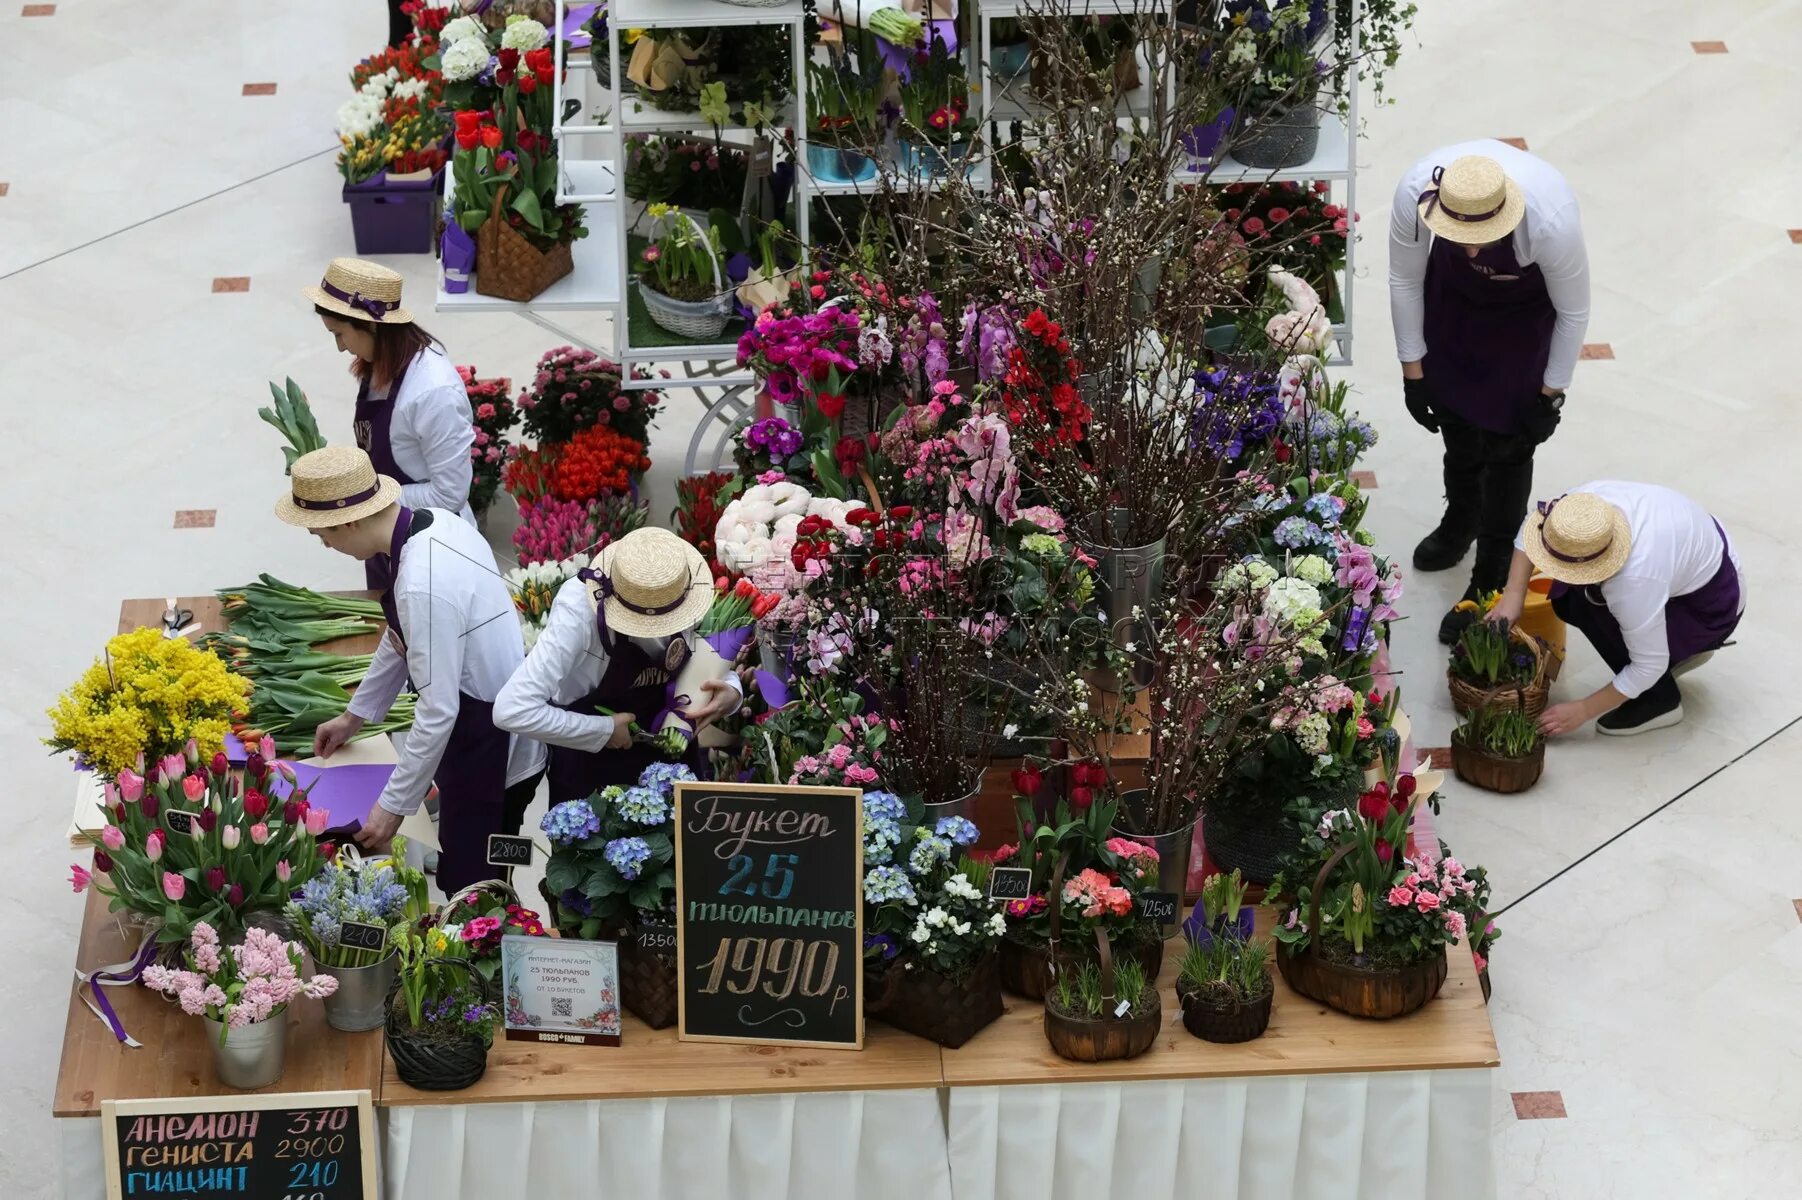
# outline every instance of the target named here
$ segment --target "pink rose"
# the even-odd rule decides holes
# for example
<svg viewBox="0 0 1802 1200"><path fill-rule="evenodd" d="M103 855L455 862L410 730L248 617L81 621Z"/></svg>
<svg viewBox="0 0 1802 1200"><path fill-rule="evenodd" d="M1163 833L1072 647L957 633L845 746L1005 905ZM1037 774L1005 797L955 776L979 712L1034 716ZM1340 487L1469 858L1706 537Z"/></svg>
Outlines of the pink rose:
<svg viewBox="0 0 1802 1200"><path fill-rule="evenodd" d="M116 825L108 824L102 832L101 838L103 843L108 850L116 851L122 848L125 842L124 832Z"/></svg>
<svg viewBox="0 0 1802 1200"><path fill-rule="evenodd" d="M1433 892L1422 890L1416 894L1416 908L1424 914L1439 909L1441 905L1441 899L1439 895Z"/></svg>
<svg viewBox="0 0 1802 1200"><path fill-rule="evenodd" d="M162 879L162 889L166 897L173 902L179 902L185 894L186 886L186 881L184 877L172 872L164 872Z"/></svg>
<svg viewBox="0 0 1802 1200"><path fill-rule="evenodd" d="M1407 908L1414 902L1415 894L1408 886L1397 886L1391 888L1387 896L1387 902L1391 907L1400 908Z"/></svg>

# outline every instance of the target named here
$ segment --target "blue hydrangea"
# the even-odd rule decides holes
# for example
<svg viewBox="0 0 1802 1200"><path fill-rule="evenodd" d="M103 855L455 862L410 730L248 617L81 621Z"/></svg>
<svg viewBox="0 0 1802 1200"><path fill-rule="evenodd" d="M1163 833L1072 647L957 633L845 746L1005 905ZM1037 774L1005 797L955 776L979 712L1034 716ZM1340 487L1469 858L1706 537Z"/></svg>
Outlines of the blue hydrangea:
<svg viewBox="0 0 1802 1200"><path fill-rule="evenodd" d="M882 864L892 861L894 848L901 842L901 830L896 822L886 819L879 819L866 822L864 832L864 857L867 864Z"/></svg>
<svg viewBox="0 0 1802 1200"><path fill-rule="evenodd" d="M868 903L879 904L894 902L911 905L918 901L911 881L901 868L890 865L882 865L866 870L864 885L865 898Z"/></svg>
<svg viewBox="0 0 1802 1200"><path fill-rule="evenodd" d="M1310 497L1303 505L1304 512L1319 522L1324 527L1337 526L1340 522L1345 505L1343 499L1329 493L1322 493Z"/></svg>
<svg viewBox="0 0 1802 1200"><path fill-rule="evenodd" d="M652 855L651 847L641 838L627 837L613 840L607 843L603 853L606 860L626 881L634 881L638 879L644 864Z"/></svg>
<svg viewBox="0 0 1802 1200"><path fill-rule="evenodd" d="M877 820L886 820L898 823L906 817L906 804L897 794L887 791L866 791L863 796L863 809L866 821Z"/></svg>
<svg viewBox="0 0 1802 1200"><path fill-rule="evenodd" d="M600 821L588 801L579 799L563 802L552 807L541 821L541 829L553 843L561 845L572 845L594 835L600 829Z"/></svg>
<svg viewBox="0 0 1802 1200"><path fill-rule="evenodd" d="M952 844L948 839L922 831L922 835L909 854L909 870L917 876L926 875L942 864L949 860Z"/></svg>
<svg viewBox="0 0 1802 1200"><path fill-rule="evenodd" d="M979 831L974 823L961 816L946 816L937 822L934 832L939 836L949 839L951 843L959 847L966 847L974 844L980 836Z"/></svg>
<svg viewBox="0 0 1802 1200"><path fill-rule="evenodd" d="M618 802L617 810L622 818L640 824L650 826L662 825L669 818L670 812L669 798L659 787L642 785L625 790Z"/></svg>
<svg viewBox="0 0 1802 1200"><path fill-rule="evenodd" d="M1319 526L1299 515L1286 518L1277 525L1273 537L1277 544L1290 548L1302 548L1323 544L1328 538Z"/></svg>
<svg viewBox="0 0 1802 1200"><path fill-rule="evenodd" d="M675 783L684 781L693 782L697 778L691 769L680 763L658 762L650 765L642 772L639 781L639 787L658 789L666 800L672 796Z"/></svg>

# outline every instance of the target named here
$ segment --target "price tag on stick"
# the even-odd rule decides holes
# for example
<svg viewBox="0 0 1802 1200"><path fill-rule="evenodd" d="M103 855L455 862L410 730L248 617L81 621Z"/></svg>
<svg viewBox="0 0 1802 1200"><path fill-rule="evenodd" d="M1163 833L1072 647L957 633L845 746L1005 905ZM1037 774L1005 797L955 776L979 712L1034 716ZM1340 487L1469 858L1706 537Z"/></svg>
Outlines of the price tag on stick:
<svg viewBox="0 0 1802 1200"><path fill-rule="evenodd" d="M989 896L991 900L1006 900L1025 899L1031 895L1032 873L1028 867L993 867L989 882Z"/></svg>
<svg viewBox="0 0 1802 1200"><path fill-rule="evenodd" d="M489 835L487 853L488 865L505 868L528 866L532 863L534 842L530 837L496 834Z"/></svg>
<svg viewBox="0 0 1802 1200"><path fill-rule="evenodd" d="M343 922L340 929L340 944L350 948L378 952L382 951L387 946L388 932L385 927L374 924L358 922Z"/></svg>
<svg viewBox="0 0 1802 1200"><path fill-rule="evenodd" d="M181 810L169 809L165 811L165 822L171 833L186 836L192 836L196 814Z"/></svg>
<svg viewBox="0 0 1802 1200"><path fill-rule="evenodd" d="M1168 892L1144 892L1137 897L1137 902L1141 915L1148 919L1164 924L1171 924L1177 921L1179 910L1179 902L1176 894Z"/></svg>

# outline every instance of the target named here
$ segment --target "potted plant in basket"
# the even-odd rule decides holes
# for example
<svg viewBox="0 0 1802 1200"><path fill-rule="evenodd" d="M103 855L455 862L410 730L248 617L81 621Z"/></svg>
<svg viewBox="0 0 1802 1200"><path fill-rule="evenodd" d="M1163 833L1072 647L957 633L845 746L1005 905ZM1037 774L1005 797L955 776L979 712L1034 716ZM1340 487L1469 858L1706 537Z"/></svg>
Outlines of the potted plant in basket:
<svg viewBox="0 0 1802 1200"><path fill-rule="evenodd" d="M1196 1037L1216 1043L1239 1043L1261 1036L1268 1027L1275 987L1270 974L1270 953L1268 944L1240 937L1235 929L1202 944L1191 943L1181 961L1176 988L1185 1028Z"/></svg>
<svg viewBox="0 0 1802 1200"><path fill-rule="evenodd" d="M633 788L610 787L585 800L566 801L551 808L540 825L554 846L543 881L547 904L561 934L589 939L613 937L619 941L622 1004L653 1028L665 1028L676 1019L676 981L674 931L673 795L675 782L694 779L692 772L680 764L655 763L646 768Z"/></svg>
<svg viewBox="0 0 1802 1200"><path fill-rule="evenodd" d="M472 1085L485 1074L488 1050L493 1040L495 1010L469 961L468 948L455 925L408 929L394 939L400 965L386 1012L385 1037L387 1048L402 1082L422 1090L457 1090Z"/></svg>
<svg viewBox="0 0 1802 1200"><path fill-rule="evenodd" d="M1204 878L1200 897L1189 919L1184 922L1183 933L1191 944L1206 947L1221 938L1235 938L1242 942L1251 940L1254 931L1256 907L1244 903L1247 888L1238 869L1229 873L1217 872Z"/></svg>
<svg viewBox="0 0 1802 1200"><path fill-rule="evenodd" d="M428 904L424 874L405 865L405 838L397 838L388 858L359 859L350 846L343 852L348 861L329 862L295 894L286 911L320 973L337 981L325 1004L327 1022L333 1028L354 1033L379 1028L384 1024L388 996L396 975L396 952L388 932L393 925L407 926L425 914ZM343 928L348 922L382 928L382 944L373 948L345 943Z"/></svg>
<svg viewBox="0 0 1802 1200"><path fill-rule="evenodd" d="M1003 1013L996 950L1005 923L997 904L986 896L986 868L961 855L978 837L977 827L961 816L942 817L930 826L917 824L919 810L891 792L871 791L864 795L867 1011L899 1028L955 1049Z"/></svg>
<svg viewBox="0 0 1802 1200"><path fill-rule="evenodd" d="M497 879L475 882L448 899L438 911L419 923L421 929L440 927L452 931L464 945L464 955L477 976L485 996L491 1002L499 1002L501 990L501 942L505 936L547 937L539 913L518 904L519 897L510 884Z"/></svg>
<svg viewBox="0 0 1802 1200"><path fill-rule="evenodd" d="M1525 791L1538 781L1544 769L1544 741L1534 717L1517 707L1487 703L1471 711L1451 735L1452 766L1459 778L1485 789L1505 794Z"/></svg>
<svg viewBox="0 0 1802 1200"><path fill-rule="evenodd" d="M1053 1050L1063 1058L1091 1062L1133 1058L1145 1052L1155 1040L1161 1023L1161 1002L1155 981L1132 959L1115 959L1109 950L1105 933L1097 930L1097 961L1082 963L1073 970L1061 972L1045 998L1044 1031Z"/></svg>
<svg viewBox="0 0 1802 1200"><path fill-rule="evenodd" d="M1317 55L1315 47L1327 28L1326 0L1227 0L1221 12L1232 28L1224 49L1227 63L1258 63L1239 109L1240 126L1229 151L1242 165L1281 170L1308 162L1318 149L1321 111L1320 92L1326 68Z"/></svg>
<svg viewBox="0 0 1802 1200"><path fill-rule="evenodd" d="M1548 690L1544 668L1545 656L1538 641L1518 630L1505 628L1498 622L1477 620L1464 627L1453 647L1447 673L1448 685L1455 710L1466 714L1484 706L1516 706L1535 719L1545 708Z"/></svg>
<svg viewBox="0 0 1802 1200"><path fill-rule="evenodd" d="M719 338L731 314L731 291L722 272L720 239L717 230L668 205L652 204L646 209L654 223L655 238L641 250L638 271L639 290L652 321L666 331L702 344Z"/></svg>
<svg viewBox="0 0 1802 1200"><path fill-rule="evenodd" d="M1469 917L1458 905L1476 890L1476 882L1456 859L1438 861L1404 852L1414 809L1426 797L1417 793L1413 775L1405 774L1367 790L1355 808L1328 812L1310 838L1292 879L1287 871L1272 890L1287 910L1275 929L1278 969L1291 987L1300 994L1355 1016L1390 1018L1413 1012L1436 996L1447 975L1446 946L1464 938Z"/></svg>
<svg viewBox="0 0 1802 1200"><path fill-rule="evenodd" d="M177 999L185 1013L206 1018L218 1079L228 1087L247 1089L266 1087L280 1079L284 1067L288 1004L297 998L328 998L337 988L337 980L327 975L301 980L302 948L265 929L248 929L241 945L224 945L212 926L203 921L194 924L181 970L153 964L145 968L142 979L147 987Z"/></svg>
<svg viewBox="0 0 1802 1200"><path fill-rule="evenodd" d="M881 76L880 63L873 55L859 55L856 63L844 49L833 49L823 59L808 59L808 126L807 167L818 181L830 183L864 182L874 177L877 168L867 151L876 137L876 105ZM866 62L876 63L875 75L857 64Z"/></svg>

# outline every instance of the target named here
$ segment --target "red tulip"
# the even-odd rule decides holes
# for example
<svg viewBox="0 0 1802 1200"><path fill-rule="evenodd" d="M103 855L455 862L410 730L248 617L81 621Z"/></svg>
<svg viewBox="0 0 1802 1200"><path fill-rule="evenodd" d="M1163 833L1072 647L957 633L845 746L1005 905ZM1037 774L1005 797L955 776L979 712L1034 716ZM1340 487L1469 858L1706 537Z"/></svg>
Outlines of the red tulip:
<svg viewBox="0 0 1802 1200"><path fill-rule="evenodd" d="M517 70L520 62L520 51L512 48L502 48L497 52L496 56L500 68L510 71Z"/></svg>
<svg viewBox="0 0 1802 1200"><path fill-rule="evenodd" d="M476 110L465 110L454 113L454 119L455 128L459 131L476 129L480 122L483 114Z"/></svg>
<svg viewBox="0 0 1802 1200"><path fill-rule="evenodd" d="M226 901L234 908L242 905L245 897L244 889L241 884L233 883L226 892Z"/></svg>
<svg viewBox="0 0 1802 1200"><path fill-rule="evenodd" d="M482 145L489 149L499 149L503 141L502 131L497 126L486 125L479 130Z"/></svg>
<svg viewBox="0 0 1802 1200"><path fill-rule="evenodd" d="M303 820L308 807L304 800L295 799L287 801L283 807L283 820L288 824L298 824Z"/></svg>
<svg viewBox="0 0 1802 1200"><path fill-rule="evenodd" d="M96 870L104 873L113 870L113 861L103 850L96 850L94 854L94 865Z"/></svg>
<svg viewBox="0 0 1802 1200"><path fill-rule="evenodd" d="M840 418L845 408L845 397L841 394L820 393L816 398L816 403L819 410L828 420L836 420Z"/></svg>
<svg viewBox="0 0 1802 1200"><path fill-rule="evenodd" d="M1070 794L1070 802L1072 807L1080 811L1086 810L1092 805L1094 798L1093 791L1088 785L1072 786Z"/></svg>
<svg viewBox="0 0 1802 1200"><path fill-rule="evenodd" d="M1404 774L1397 779L1395 788L1397 799L1404 801L1412 798L1417 788L1416 778L1411 774Z"/></svg>
<svg viewBox="0 0 1802 1200"><path fill-rule="evenodd" d="M319 844L318 849L320 855L323 860L329 861L335 854L337 847L335 843L329 842Z"/></svg>
<svg viewBox="0 0 1802 1200"><path fill-rule="evenodd" d="M897 505L890 508L888 514L891 519L898 522L907 520L912 516L913 510L911 506L905 505Z"/></svg>
<svg viewBox="0 0 1802 1200"><path fill-rule="evenodd" d="M210 763L210 771L216 777L224 777L229 770L229 762L224 752L214 754Z"/></svg>
<svg viewBox="0 0 1802 1200"><path fill-rule="evenodd" d="M475 149L479 143L479 134L473 130L465 131L459 130L455 135L457 144L460 149L467 151Z"/></svg>
<svg viewBox="0 0 1802 1200"><path fill-rule="evenodd" d="M1042 785L1043 771L1036 766L1029 764L1014 770L1010 776L1014 790L1021 795L1028 797L1036 796Z"/></svg>
<svg viewBox="0 0 1802 1200"><path fill-rule="evenodd" d="M1377 822L1382 820L1389 814L1389 803L1387 797L1373 789L1360 796L1358 803L1358 812L1366 821Z"/></svg>
<svg viewBox="0 0 1802 1200"><path fill-rule="evenodd" d="M532 74L520 74L517 79L517 85L521 95L531 95L536 89L538 85L537 77Z"/></svg>
<svg viewBox="0 0 1802 1200"><path fill-rule="evenodd" d="M139 804L146 819L155 820L158 816L160 809L160 802L156 794L152 791L146 790L143 794Z"/></svg>
<svg viewBox="0 0 1802 1200"><path fill-rule="evenodd" d="M215 866L208 869L205 874L206 883L209 890L216 893L222 891L226 885L226 871L221 867Z"/></svg>
<svg viewBox="0 0 1802 1200"><path fill-rule="evenodd" d="M244 798L243 805L246 815L254 821L261 820L269 810L269 798L259 790L252 788L246 791Z"/></svg>
<svg viewBox="0 0 1802 1200"><path fill-rule="evenodd" d="M1392 861L1393 855L1393 847L1386 840L1378 839L1375 844L1375 852L1380 862L1386 865Z"/></svg>
<svg viewBox="0 0 1802 1200"><path fill-rule="evenodd" d="M218 814L209 807L203 807L195 817L203 832L212 833L218 823Z"/></svg>
<svg viewBox="0 0 1802 1200"><path fill-rule="evenodd" d="M248 778L259 782L267 772L267 764L264 756L256 752L251 752L247 757L245 770Z"/></svg>

